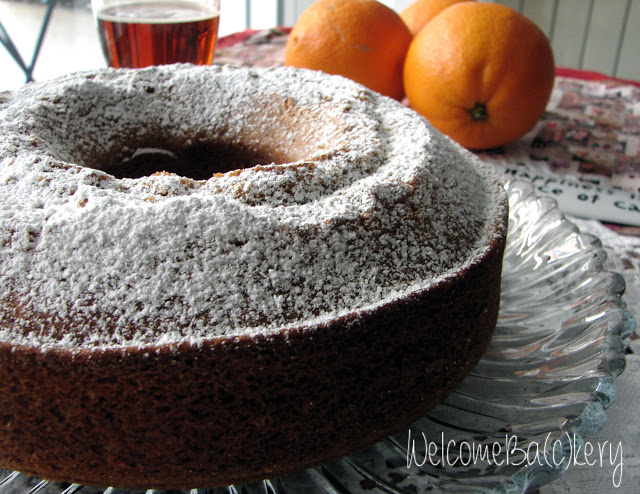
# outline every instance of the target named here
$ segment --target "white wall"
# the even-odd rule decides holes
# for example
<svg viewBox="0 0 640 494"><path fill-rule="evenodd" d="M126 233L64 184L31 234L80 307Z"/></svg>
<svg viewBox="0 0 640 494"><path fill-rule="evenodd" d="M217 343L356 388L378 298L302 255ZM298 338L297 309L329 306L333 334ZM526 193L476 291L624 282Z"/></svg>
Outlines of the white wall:
<svg viewBox="0 0 640 494"><path fill-rule="evenodd" d="M293 25L295 21L306 8L312 4L315 0L282 0L283 4L285 25ZM378 0L394 9L399 11L412 2L412 0ZM253 4L259 3L263 0L253 0Z"/></svg>
<svg viewBox="0 0 640 494"><path fill-rule="evenodd" d="M35 66L34 76L37 81L80 70L87 70L106 66L91 13L87 10L63 8L55 8ZM28 3L9 1L0 1L0 19L27 65L30 64L34 48L46 7L39 3ZM0 44L0 91L16 88L25 83L25 76L6 50Z"/></svg>
<svg viewBox="0 0 640 494"><path fill-rule="evenodd" d="M640 0L499 0L494 2L507 5L519 11L536 22L551 40L557 65L598 71L619 77L640 80L640 56L637 51L640 44Z"/></svg>
<svg viewBox="0 0 640 494"><path fill-rule="evenodd" d="M550 38L558 65L593 70L624 78L640 80L640 0L494 0L522 12L536 22ZM39 80L74 71L95 68L104 64L94 25L89 10L56 7L34 74ZM276 26L279 20L278 0L222 0L220 36L243 30L247 26L258 29ZM41 3L21 3L13 1L0 0L0 19L15 41L23 57L29 62L45 8ZM24 77L4 48L0 45L0 90L10 89L24 83ZM298 17L315 0L281 0L282 25L293 25ZM399 12L414 0L381 0Z"/></svg>

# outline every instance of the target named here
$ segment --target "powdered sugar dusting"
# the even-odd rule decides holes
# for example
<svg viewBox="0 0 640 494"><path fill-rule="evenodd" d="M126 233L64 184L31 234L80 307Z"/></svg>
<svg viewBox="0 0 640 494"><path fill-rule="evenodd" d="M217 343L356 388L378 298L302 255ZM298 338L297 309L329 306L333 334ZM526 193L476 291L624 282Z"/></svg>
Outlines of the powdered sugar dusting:
<svg viewBox="0 0 640 494"><path fill-rule="evenodd" d="M496 222L496 206L503 199L488 170L406 108L344 79L302 70L175 66L134 71L105 70L27 86L0 99L0 258L1 340L50 348L139 346L257 333L315 322L375 305L453 274L485 249ZM200 181L176 174L159 174L137 178L118 178L101 170L112 157L133 157L141 149L199 145L214 142L250 149L270 160Z"/></svg>

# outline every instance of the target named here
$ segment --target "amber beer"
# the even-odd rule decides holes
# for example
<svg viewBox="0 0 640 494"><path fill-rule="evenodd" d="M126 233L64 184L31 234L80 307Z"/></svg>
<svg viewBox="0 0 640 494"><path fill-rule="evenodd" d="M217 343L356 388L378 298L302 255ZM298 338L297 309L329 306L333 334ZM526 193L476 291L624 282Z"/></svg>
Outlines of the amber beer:
<svg viewBox="0 0 640 494"><path fill-rule="evenodd" d="M152 3L126 3L105 7L97 13L98 28L103 50L108 63L112 67L125 67L134 68L183 62L187 62L202 65L210 64L213 58L218 30L219 12L216 8L205 4L171 1Z"/></svg>

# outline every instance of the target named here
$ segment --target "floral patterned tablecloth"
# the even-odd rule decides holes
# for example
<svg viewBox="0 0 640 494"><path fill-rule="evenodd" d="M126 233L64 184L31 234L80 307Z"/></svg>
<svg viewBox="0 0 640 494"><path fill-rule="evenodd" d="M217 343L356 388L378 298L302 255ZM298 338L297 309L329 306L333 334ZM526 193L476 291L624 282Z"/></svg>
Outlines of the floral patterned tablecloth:
<svg viewBox="0 0 640 494"><path fill-rule="evenodd" d="M546 112L533 130L520 140L502 148L479 153L480 158L537 184L555 184L581 187L580 191L591 191L580 195L592 201L595 191L619 192L624 194L616 204L624 206L628 214L618 221L614 218L604 222L588 217L600 207L578 209L582 217L566 214L581 230L599 237L608 254L608 268L623 275L627 285L624 299L633 314L640 319L640 84L633 81L615 80L593 72L558 69L554 91ZM622 484L615 489L612 482L613 468L606 460L594 465L572 465L563 477L537 490L542 494L579 492L583 494L614 492L637 494L640 490L640 330L628 339L627 370L615 381L619 397L607 412L608 422L600 432L589 438L592 445L621 444L623 461ZM283 64L283 52L290 29L278 28L258 31L247 31L222 38L217 47L215 64L229 63L250 66L275 66ZM545 193L545 187L539 186L540 193Z"/></svg>

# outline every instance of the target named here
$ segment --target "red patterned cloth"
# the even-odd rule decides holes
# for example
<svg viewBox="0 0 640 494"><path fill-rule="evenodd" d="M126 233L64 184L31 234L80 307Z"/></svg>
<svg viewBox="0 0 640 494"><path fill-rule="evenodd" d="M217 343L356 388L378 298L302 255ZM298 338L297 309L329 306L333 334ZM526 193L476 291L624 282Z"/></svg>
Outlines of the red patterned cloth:
<svg viewBox="0 0 640 494"><path fill-rule="evenodd" d="M561 67L556 68L556 75L563 77L577 78L578 79L593 81L612 81L626 85L632 85L640 87L640 82L626 79L614 78L599 72Z"/></svg>
<svg viewBox="0 0 640 494"><path fill-rule="evenodd" d="M227 36L220 39L216 48L215 63L229 63L247 66L275 66L283 64L284 56L284 51L290 28L275 28L267 30L249 30Z"/></svg>

